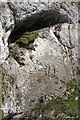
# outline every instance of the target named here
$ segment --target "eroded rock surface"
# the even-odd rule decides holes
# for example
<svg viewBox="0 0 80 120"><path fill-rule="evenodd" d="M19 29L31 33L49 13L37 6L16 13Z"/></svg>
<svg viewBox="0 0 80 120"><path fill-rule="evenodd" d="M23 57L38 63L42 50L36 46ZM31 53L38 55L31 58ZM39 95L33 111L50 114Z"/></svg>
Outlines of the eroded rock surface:
<svg viewBox="0 0 80 120"><path fill-rule="evenodd" d="M4 69L3 72L3 94L4 98L2 108L4 112L5 116L9 111L12 112L18 112L25 111L29 110L31 106L30 105L34 106L35 103L31 101L37 101L41 94L47 95L49 96L53 95L54 97L57 96L63 96L66 90L66 86L65 83L72 79L76 78L76 70L78 66L78 45L79 47L78 40L78 9L76 3L53 3L51 2L47 4L46 2L29 3L25 2L12 2L8 3L1 3L0 7L1 11L1 20L0 25L1 29L0 44L1 53L0 60ZM21 31L23 27L24 29L23 31L30 29L38 25L38 21L41 25L41 21L39 21L40 16L37 16L40 11L42 11L42 15L44 19L45 17L44 23L47 21L45 29L43 24L42 28L41 29L39 24L39 26L36 30L39 34L38 38L30 45L35 48L33 49L28 49L21 47L20 47L14 42L12 38L14 38L13 35L18 34L18 30ZM45 15L45 14L46 9L49 13L49 10L53 11L53 18L55 18L53 22L49 25L48 24L50 20L51 19L48 19L49 16ZM59 22L58 19L56 21L56 15L54 14L54 10L58 11ZM9 43L9 49L8 46L8 39L10 34L10 38L13 42L14 43ZM30 23L25 23L26 22L31 18ZM35 19L35 13L37 17ZM51 14L50 13L50 18L51 18ZM25 22L24 21L25 18Z"/></svg>

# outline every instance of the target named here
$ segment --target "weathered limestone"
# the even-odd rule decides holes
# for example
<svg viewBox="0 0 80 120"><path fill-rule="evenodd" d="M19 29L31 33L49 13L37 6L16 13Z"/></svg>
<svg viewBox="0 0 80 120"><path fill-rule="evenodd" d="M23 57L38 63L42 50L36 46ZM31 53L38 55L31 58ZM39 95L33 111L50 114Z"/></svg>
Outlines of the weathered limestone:
<svg viewBox="0 0 80 120"><path fill-rule="evenodd" d="M3 66L5 73L3 81L4 82L3 87L7 85L6 92L4 89L3 92L5 98L3 102L2 108L4 112L5 115L7 115L9 111L12 112L22 112L30 109L30 105L35 104L30 101L37 100L41 94L42 93L45 95L62 96L66 90L66 86L62 83L65 83L71 79L77 78L76 77L76 69L78 66L78 45L79 47L78 40L78 9L76 3L70 4L72 3L54 3L50 2L47 4L43 2L39 2L36 0L34 4L31 0L30 3L26 2L27 1L21 2L12 1L9 3L1 3L0 6L1 21L0 22L0 55L0 63ZM24 31L28 30L36 30L39 34L38 38L36 39L34 43L30 44L34 47L34 50L28 49L27 49L20 47L14 43L10 43L11 47L12 53L9 52L8 44L8 40L12 41L13 42L17 39L17 35L21 35ZM15 83L11 85L9 82L13 80L14 82ZM52 21L49 25L47 24L51 21ZM14 58L18 58L18 60L16 59ZM42 13L42 18L41 16ZM7 93L6 95L4 94Z"/></svg>

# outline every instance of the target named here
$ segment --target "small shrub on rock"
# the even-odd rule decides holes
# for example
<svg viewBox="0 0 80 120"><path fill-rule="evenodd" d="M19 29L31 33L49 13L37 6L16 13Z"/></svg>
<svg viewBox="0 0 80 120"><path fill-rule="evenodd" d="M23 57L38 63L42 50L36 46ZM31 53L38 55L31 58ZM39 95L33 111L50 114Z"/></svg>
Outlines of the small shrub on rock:
<svg viewBox="0 0 80 120"><path fill-rule="evenodd" d="M34 41L38 36L38 32L27 32L23 34L16 42L17 44L25 46L25 45L29 45L29 44L34 42Z"/></svg>

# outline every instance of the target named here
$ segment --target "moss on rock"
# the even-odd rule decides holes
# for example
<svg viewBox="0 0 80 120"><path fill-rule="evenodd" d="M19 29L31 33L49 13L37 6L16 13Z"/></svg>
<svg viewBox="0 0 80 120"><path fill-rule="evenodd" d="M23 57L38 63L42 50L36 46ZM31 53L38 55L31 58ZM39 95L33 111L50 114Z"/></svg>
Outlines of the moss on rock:
<svg viewBox="0 0 80 120"><path fill-rule="evenodd" d="M25 46L25 45L29 45L30 43L34 42L34 41L38 36L38 32L27 32L23 34L16 42L17 44Z"/></svg>

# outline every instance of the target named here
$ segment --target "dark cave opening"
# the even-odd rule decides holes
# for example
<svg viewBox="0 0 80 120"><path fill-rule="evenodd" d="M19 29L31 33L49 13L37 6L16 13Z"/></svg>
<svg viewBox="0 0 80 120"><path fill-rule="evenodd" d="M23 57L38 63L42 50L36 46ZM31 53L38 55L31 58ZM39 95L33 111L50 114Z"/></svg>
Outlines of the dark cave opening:
<svg viewBox="0 0 80 120"><path fill-rule="evenodd" d="M23 20L17 23L11 33L8 39L9 43L13 43L14 42L18 39L19 39L20 36L23 35L24 32L28 31L29 32L41 29L47 27L52 26L50 25L54 25L60 23L64 23L70 21L70 20L66 15L60 14L60 12L56 10L52 11L54 10L45 10L47 11L42 11L39 13L34 14L29 17L27 17Z"/></svg>

